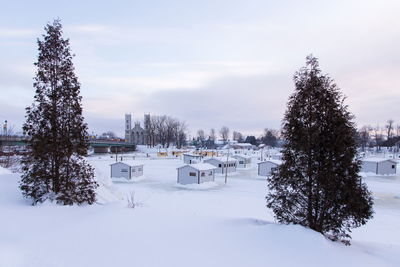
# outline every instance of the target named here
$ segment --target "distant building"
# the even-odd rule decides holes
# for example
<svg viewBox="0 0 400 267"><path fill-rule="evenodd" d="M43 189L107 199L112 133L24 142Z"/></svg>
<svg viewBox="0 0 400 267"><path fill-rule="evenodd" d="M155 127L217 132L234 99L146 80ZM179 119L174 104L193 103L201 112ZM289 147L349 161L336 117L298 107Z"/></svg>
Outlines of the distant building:
<svg viewBox="0 0 400 267"><path fill-rule="evenodd" d="M132 119L131 114L125 114L125 142L132 143L138 145L143 145L148 144L147 131L143 128L140 126L140 122L135 122L135 124L133 128L132 127ZM144 117L145 128L148 128L148 122L150 119L149 114L145 114Z"/></svg>
<svg viewBox="0 0 400 267"><path fill-rule="evenodd" d="M245 149L249 150L253 148L254 146L252 144L248 143L234 143L236 144L231 144L231 147L234 149Z"/></svg>
<svg viewBox="0 0 400 267"><path fill-rule="evenodd" d="M380 158L374 158L370 157L372 158L366 158L362 159L362 163L361 172L372 173L378 174L379 175L396 174L397 163L396 161L392 159Z"/></svg>
<svg viewBox="0 0 400 267"><path fill-rule="evenodd" d="M212 158L204 160L204 163L208 163L213 165L217 168L215 172L225 174L225 173L234 172L236 171L237 164L237 160L235 158L231 158L231 157L227 159L226 157L214 157L216 158Z"/></svg>
<svg viewBox="0 0 400 267"><path fill-rule="evenodd" d="M237 167L240 168L246 168L250 167L251 161L252 161L252 157L248 155L237 154L232 156L233 158L237 159Z"/></svg>
<svg viewBox="0 0 400 267"><path fill-rule="evenodd" d="M143 165L141 164L133 165L129 165L125 163L121 162L118 162L111 164L111 178L120 178L131 179L134 177L142 176L143 174Z"/></svg>
<svg viewBox="0 0 400 267"><path fill-rule="evenodd" d="M177 168L178 177L177 178L177 182L181 184L199 184L201 183L214 181L214 172L216 168L216 167L210 164L204 163L197 163L199 164L195 164L187 165Z"/></svg>
<svg viewBox="0 0 400 267"><path fill-rule="evenodd" d="M202 159L202 156L200 155L189 154L185 153L184 155L183 153L183 159L184 163L189 164L200 163Z"/></svg>
<svg viewBox="0 0 400 267"><path fill-rule="evenodd" d="M273 171L277 170L277 169L282 163L282 161L280 160L276 160L272 159L272 160L263 161L258 163L258 175L261 176L269 176L271 175Z"/></svg>
<svg viewBox="0 0 400 267"><path fill-rule="evenodd" d="M272 157L271 155L272 159L277 160L282 160L283 154L281 153L275 153L277 154L273 154Z"/></svg>
<svg viewBox="0 0 400 267"><path fill-rule="evenodd" d="M176 150L171 152L172 156L177 157L182 156L180 155L186 154L184 153L188 151L182 151Z"/></svg>

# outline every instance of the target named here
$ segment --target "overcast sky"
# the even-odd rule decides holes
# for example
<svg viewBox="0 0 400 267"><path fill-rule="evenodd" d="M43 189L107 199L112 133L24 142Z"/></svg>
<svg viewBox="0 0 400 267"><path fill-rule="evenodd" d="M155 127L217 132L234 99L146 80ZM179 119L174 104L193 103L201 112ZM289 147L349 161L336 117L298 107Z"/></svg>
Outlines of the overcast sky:
<svg viewBox="0 0 400 267"><path fill-rule="evenodd" d="M101 133L109 129L122 136L125 113L132 113L134 120L143 118L144 113L171 115L187 122L191 130L217 128L226 125L232 130L258 134L266 127L279 129L289 95L293 92L292 78L295 71L305 64L305 57L311 53L319 58L322 70L334 79L346 96L350 111L355 114L358 125L384 123L390 117L400 124L400 0L296 1L235 1L231 0L191 1L2 1L0 15L0 121L6 120L19 132L24 121L25 107L32 103L34 91L32 85L35 69L33 65L37 58L37 38L43 34L45 24L59 17L64 27L64 36L70 39L77 74L82 86L84 113L90 132Z"/></svg>

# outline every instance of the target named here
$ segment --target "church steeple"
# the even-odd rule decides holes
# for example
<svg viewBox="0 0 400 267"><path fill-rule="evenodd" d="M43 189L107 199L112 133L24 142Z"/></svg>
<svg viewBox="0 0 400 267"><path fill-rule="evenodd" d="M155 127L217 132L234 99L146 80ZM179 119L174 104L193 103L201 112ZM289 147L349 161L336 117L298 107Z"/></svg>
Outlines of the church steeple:
<svg viewBox="0 0 400 267"><path fill-rule="evenodd" d="M125 142L130 142L131 138L131 130L132 126L131 121L132 123L131 118L131 114L125 114Z"/></svg>

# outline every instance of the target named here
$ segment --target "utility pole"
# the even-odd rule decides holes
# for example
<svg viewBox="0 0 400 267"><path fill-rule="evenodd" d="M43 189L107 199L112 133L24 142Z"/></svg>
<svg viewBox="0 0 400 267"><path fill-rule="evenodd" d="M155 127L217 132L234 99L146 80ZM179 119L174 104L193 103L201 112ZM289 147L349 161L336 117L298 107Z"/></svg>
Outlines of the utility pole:
<svg viewBox="0 0 400 267"><path fill-rule="evenodd" d="M3 125L3 134L6 138L7 136L7 131L8 133L7 124L8 123L6 119Z"/></svg>
<svg viewBox="0 0 400 267"><path fill-rule="evenodd" d="M263 151L264 147L262 147L261 150L261 161L263 161Z"/></svg>
<svg viewBox="0 0 400 267"><path fill-rule="evenodd" d="M228 149L227 158L226 162L225 173L225 185L227 182L227 176L228 166L229 152L229 147Z"/></svg>

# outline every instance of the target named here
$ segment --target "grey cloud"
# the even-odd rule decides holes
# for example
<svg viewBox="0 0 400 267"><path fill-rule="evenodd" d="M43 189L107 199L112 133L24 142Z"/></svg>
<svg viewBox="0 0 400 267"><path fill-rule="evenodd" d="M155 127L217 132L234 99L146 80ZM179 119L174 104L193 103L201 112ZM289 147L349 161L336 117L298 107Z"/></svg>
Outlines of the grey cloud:
<svg viewBox="0 0 400 267"><path fill-rule="evenodd" d="M34 71L33 73L31 74L24 70L19 70L15 68L14 69L7 67L8 68L2 67L0 67L0 89L5 90L10 87L14 87L27 88L32 89Z"/></svg>
<svg viewBox="0 0 400 267"><path fill-rule="evenodd" d="M246 133L259 133L266 127L279 128L286 105L287 100L293 88L290 74L288 77L281 75L257 75L259 76L236 77L232 77L221 79L195 90L191 89L181 89L156 92L143 99L139 108L143 110L152 110L153 113L160 114L167 114L175 116L188 122L192 132L199 128L208 129L212 127L218 128L224 125L229 127L233 130L240 130Z"/></svg>

